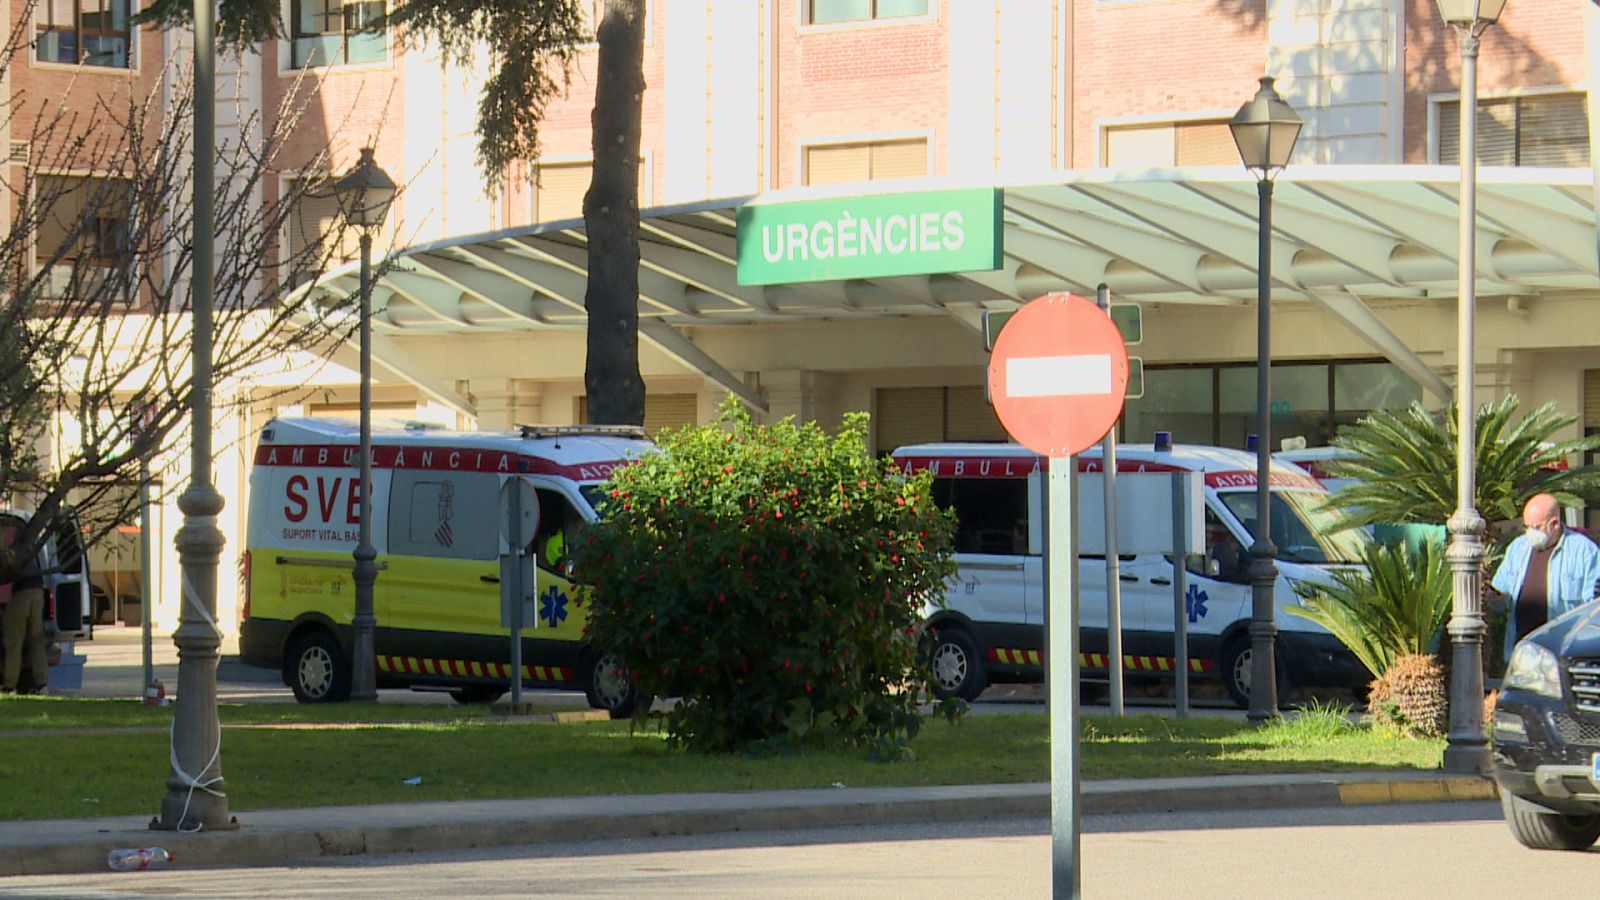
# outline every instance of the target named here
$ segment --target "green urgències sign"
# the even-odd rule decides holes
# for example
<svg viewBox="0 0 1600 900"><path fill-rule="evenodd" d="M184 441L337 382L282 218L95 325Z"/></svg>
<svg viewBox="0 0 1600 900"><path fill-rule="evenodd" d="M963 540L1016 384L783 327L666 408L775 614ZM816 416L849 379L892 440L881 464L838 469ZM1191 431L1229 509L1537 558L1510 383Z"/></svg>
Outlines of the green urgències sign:
<svg viewBox="0 0 1600 900"><path fill-rule="evenodd" d="M737 213L737 280L743 286L857 278L994 270L1002 266L1002 192L996 188L875 195L744 206Z"/></svg>

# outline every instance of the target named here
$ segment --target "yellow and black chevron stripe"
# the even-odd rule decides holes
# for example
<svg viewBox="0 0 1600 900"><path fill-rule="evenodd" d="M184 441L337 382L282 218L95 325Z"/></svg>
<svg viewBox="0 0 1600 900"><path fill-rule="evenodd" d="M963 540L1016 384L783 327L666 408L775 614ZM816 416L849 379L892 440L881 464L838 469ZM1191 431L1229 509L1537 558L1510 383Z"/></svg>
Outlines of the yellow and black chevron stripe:
<svg viewBox="0 0 1600 900"><path fill-rule="evenodd" d="M446 677L496 678L510 680L512 673L511 664L475 661L453 660L398 656L378 655L376 661L379 672ZM524 665L524 679L545 682L570 682L575 680L574 669L558 666Z"/></svg>
<svg viewBox="0 0 1600 900"><path fill-rule="evenodd" d="M989 661L1005 665L1043 666L1044 662L1044 651L1035 649L990 648ZM1124 669L1130 671L1173 672L1177 667L1176 657L1129 655L1123 655ZM1091 669L1109 669L1110 656L1100 653L1082 653L1080 657L1080 667ZM1189 658L1190 672L1214 672L1215 662L1211 659Z"/></svg>

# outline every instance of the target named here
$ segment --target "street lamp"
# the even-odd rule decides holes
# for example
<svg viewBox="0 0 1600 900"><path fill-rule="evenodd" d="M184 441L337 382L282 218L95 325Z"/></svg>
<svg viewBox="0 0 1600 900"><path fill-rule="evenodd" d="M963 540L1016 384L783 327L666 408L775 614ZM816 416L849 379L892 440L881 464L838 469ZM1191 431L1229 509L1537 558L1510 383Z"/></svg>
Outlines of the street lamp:
<svg viewBox="0 0 1600 900"><path fill-rule="evenodd" d="M220 762L220 729L216 700L216 676L221 638L216 622L217 573L224 537L216 522L225 502L212 483L212 429L215 180L215 5L198 0L194 3L193 248L190 303L192 309L191 480L177 502L185 520L174 539L182 570L180 624L173 637L179 656L178 693L172 733L170 769L159 814L149 825L154 830L211 831L237 829L237 821L229 815Z"/></svg>
<svg viewBox="0 0 1600 900"><path fill-rule="evenodd" d="M377 576L376 553L371 541L371 279L370 263L372 232L382 225L395 194L395 184L375 162L373 148L363 148L356 166L333 186L349 226L360 231L360 400L360 516L358 545L354 552L355 611L352 622L354 645L352 667L351 700L376 701L374 585Z"/></svg>
<svg viewBox="0 0 1600 900"><path fill-rule="evenodd" d="M1480 35L1498 20L1506 0L1438 0L1441 16L1459 35L1462 74L1459 140L1460 182L1458 302L1457 416L1457 507L1447 522L1450 538L1446 556L1453 573L1453 614L1448 627L1453 642L1450 694L1450 727L1443 768L1453 772L1488 772L1490 755L1482 718L1483 677L1481 652L1486 630L1480 595L1481 565L1486 551L1482 539L1487 524L1475 507L1475 284L1477 60Z"/></svg>
<svg viewBox="0 0 1600 900"><path fill-rule="evenodd" d="M1278 573L1275 564L1276 549L1270 537L1270 347L1271 217L1273 185L1276 174L1287 165L1303 122L1273 88L1274 78L1262 77L1257 94L1244 104L1228 124L1244 165L1257 175L1259 208L1258 251L1257 443L1257 510L1250 576L1252 583L1249 720L1258 723L1277 717L1274 588Z"/></svg>

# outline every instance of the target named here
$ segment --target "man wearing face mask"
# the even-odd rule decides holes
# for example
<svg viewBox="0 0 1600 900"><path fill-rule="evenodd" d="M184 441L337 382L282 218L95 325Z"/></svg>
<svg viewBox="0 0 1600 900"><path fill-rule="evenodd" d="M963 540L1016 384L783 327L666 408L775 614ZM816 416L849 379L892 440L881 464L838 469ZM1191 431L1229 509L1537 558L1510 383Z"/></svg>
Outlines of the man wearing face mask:
<svg viewBox="0 0 1600 900"><path fill-rule="evenodd" d="M1492 587L1509 599L1512 611L1507 623L1504 650L1508 660L1516 642L1544 623L1595 598L1600 577L1600 548L1585 536L1564 530L1559 501L1547 492L1530 497L1525 506L1522 517L1526 530L1511 543L1492 581Z"/></svg>

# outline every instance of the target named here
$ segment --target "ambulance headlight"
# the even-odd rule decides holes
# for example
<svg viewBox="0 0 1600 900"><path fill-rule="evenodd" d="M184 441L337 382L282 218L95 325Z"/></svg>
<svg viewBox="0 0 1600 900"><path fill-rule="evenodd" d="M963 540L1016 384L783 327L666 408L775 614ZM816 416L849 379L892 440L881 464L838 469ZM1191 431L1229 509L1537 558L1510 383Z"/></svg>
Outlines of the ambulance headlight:
<svg viewBox="0 0 1600 900"><path fill-rule="evenodd" d="M1537 643L1524 640L1515 647L1503 681L1503 688L1510 690L1523 690L1542 696L1558 699L1562 696L1558 662L1554 653Z"/></svg>

